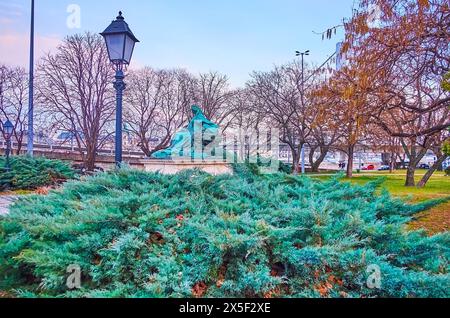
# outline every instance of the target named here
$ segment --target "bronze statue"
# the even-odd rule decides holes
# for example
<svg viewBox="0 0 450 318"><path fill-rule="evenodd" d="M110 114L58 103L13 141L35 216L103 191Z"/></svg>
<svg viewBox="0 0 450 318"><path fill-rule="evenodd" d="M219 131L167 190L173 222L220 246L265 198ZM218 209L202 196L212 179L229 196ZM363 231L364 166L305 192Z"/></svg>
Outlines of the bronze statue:
<svg viewBox="0 0 450 318"><path fill-rule="evenodd" d="M203 113L199 106L193 104L192 111L194 116L187 126L176 133L172 139L169 147L163 150L157 152L152 155L153 159L168 160L178 158L205 159L211 155L204 152L205 147L209 145L216 140L219 132L219 126L210 121ZM195 146L200 145L201 149Z"/></svg>

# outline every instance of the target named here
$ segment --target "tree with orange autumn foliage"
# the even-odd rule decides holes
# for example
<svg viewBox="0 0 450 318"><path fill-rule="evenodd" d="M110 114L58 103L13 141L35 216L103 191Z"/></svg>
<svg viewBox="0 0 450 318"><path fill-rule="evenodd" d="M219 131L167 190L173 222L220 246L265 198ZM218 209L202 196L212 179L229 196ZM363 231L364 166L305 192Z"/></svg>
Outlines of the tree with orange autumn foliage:
<svg viewBox="0 0 450 318"><path fill-rule="evenodd" d="M368 97L367 93L371 87L366 74L357 68L349 67L345 67L334 75L324 87L318 93L333 101L334 107L332 110L335 116L336 123L339 127L341 137L339 142L340 150L346 153L348 157L346 177L351 178L353 174L355 147L365 138L370 118L370 113L367 108L368 102Z"/></svg>
<svg viewBox="0 0 450 318"><path fill-rule="evenodd" d="M341 54L345 54L347 65L343 70L336 72L329 85L332 90L338 85L332 82L340 82L338 94L348 109L347 126L367 125L373 123L385 130L390 137L398 138L409 160L409 166L405 186L415 186L415 174L416 166L422 159L428 150L436 149L436 143L440 142L450 124L450 93L444 90L441 84L444 76L450 69L450 28L450 15L449 2L441 0L361 0L352 18L344 23L346 35ZM439 162L445 160L446 153L436 154ZM427 176L419 182L419 186L424 186L427 181Z"/></svg>

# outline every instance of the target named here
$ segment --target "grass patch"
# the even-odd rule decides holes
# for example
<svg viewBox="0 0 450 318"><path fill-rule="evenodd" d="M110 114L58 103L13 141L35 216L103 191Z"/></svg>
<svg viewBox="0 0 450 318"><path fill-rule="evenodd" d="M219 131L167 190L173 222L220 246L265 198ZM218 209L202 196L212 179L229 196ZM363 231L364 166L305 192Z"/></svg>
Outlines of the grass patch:
<svg viewBox="0 0 450 318"><path fill-rule="evenodd" d="M17 196L30 195L35 193L34 191L28 190L17 190L13 191L8 191L0 192L0 197L3 196Z"/></svg>
<svg viewBox="0 0 450 318"><path fill-rule="evenodd" d="M411 203L418 203L434 199L444 199L450 197L450 177L446 176L444 172L436 172L430 180L425 188L406 187L404 186L406 175L406 171L398 171L392 174L388 172L370 172L357 174L351 179L344 178L343 181L352 183L353 184L364 185L377 179L385 177L385 181L381 183L379 191L382 189L388 190L394 197L398 197ZM408 228L412 230L425 229L429 234L433 234L448 231L450 230L450 202L447 202L415 216L415 219L409 224ZM418 170L416 174L416 182L422 178L426 171L422 170ZM319 179L324 181L330 179L330 176L313 176L314 179Z"/></svg>

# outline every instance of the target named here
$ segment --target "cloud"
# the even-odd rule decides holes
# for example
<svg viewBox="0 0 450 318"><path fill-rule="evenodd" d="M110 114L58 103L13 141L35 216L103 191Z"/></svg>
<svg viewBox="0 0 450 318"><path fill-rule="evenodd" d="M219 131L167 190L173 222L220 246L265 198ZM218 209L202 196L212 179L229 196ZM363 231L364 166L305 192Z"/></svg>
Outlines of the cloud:
<svg viewBox="0 0 450 318"><path fill-rule="evenodd" d="M0 17L0 26L5 27L13 24L14 20L10 18L6 17L2 17L1 19Z"/></svg>
<svg viewBox="0 0 450 318"><path fill-rule="evenodd" d="M2 52L0 56L0 64L28 67L29 59L29 35L25 33L5 32L0 32L0 52ZM35 61L36 61L45 54L52 51L61 43L61 39L56 36L43 36L37 34L35 37Z"/></svg>
<svg viewBox="0 0 450 318"><path fill-rule="evenodd" d="M19 3L7 2L8 3L2 2L0 2L0 12L1 10L3 16L14 17L19 17L23 16L25 9L24 5Z"/></svg>

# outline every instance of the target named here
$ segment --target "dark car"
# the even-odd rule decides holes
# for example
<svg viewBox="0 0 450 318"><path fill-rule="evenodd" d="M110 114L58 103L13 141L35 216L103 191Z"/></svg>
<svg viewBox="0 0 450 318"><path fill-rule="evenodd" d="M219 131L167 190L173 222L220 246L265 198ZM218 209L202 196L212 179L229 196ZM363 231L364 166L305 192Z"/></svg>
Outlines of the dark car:
<svg viewBox="0 0 450 318"><path fill-rule="evenodd" d="M420 169L422 169L429 170L431 168L430 165L426 164L421 164L417 167Z"/></svg>

